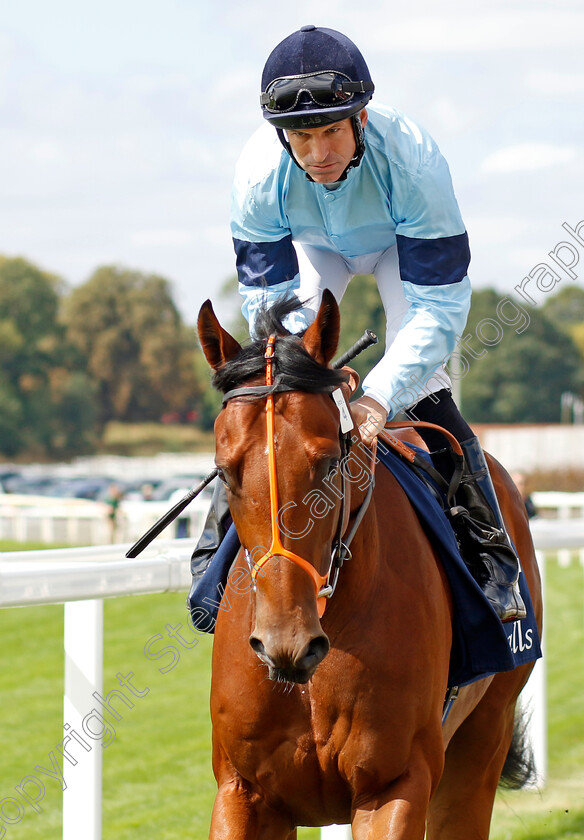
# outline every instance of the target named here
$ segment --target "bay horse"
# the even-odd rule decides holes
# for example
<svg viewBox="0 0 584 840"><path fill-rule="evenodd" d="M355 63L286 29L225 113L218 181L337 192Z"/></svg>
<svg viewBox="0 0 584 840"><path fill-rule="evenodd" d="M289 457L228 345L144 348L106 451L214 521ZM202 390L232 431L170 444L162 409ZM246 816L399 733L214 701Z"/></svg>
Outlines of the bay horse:
<svg viewBox="0 0 584 840"><path fill-rule="evenodd" d="M331 399L331 389L349 399L357 380L330 366L339 339L340 315L333 295L325 291L315 320L300 339L284 330L277 306L264 314L258 338L242 347L220 324L207 300L198 318L199 339L225 401L215 423L216 461L242 547L233 566L216 625L212 669L213 768L218 787L211 820L210 840L296 840L298 827L351 823L354 840L477 840L488 837L494 796L512 739L516 701L533 665L529 664L463 686L443 726L442 719L452 639L453 603L445 573L405 494L389 470L378 468L370 506L362 507L369 488L363 479L342 483L338 401ZM507 528L520 556L540 626L542 610L538 572L523 502L503 467L489 461ZM329 573L337 538L349 531L358 514L362 517L334 590ZM362 462L352 450L345 465L352 477L364 474Z"/></svg>

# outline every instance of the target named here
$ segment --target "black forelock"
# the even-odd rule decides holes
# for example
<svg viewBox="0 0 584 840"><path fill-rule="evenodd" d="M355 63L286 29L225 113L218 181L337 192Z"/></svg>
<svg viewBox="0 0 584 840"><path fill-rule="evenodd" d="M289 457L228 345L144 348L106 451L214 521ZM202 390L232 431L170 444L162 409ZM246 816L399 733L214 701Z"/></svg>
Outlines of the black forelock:
<svg viewBox="0 0 584 840"><path fill-rule="evenodd" d="M286 317L302 308L304 304L299 298L294 295L284 295L279 297L268 307L265 302L259 309L256 315L254 325L255 333L258 339L263 340L267 340L271 334L282 335L291 335L290 331L284 327L283 323Z"/></svg>
<svg viewBox="0 0 584 840"><path fill-rule="evenodd" d="M266 342L271 335L276 335L274 359L274 376L283 376L291 389L308 392L321 392L329 386L338 386L347 380L347 376L340 371L321 365L309 354L301 343L301 335L292 334L282 323L286 317L302 308L303 304L296 296L279 297L271 306L262 306L257 313L255 321L255 337L242 347L240 353L217 370L212 379L213 386L223 393L227 392L242 385L246 381L262 376L265 372L265 354Z"/></svg>

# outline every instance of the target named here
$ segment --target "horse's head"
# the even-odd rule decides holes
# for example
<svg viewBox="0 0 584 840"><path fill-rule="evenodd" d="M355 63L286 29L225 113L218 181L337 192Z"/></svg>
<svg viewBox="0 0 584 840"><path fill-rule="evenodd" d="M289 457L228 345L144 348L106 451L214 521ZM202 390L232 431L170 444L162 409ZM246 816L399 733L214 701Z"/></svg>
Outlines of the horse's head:
<svg viewBox="0 0 584 840"><path fill-rule="evenodd" d="M335 541L341 537L349 507L343 504L339 410L330 393L342 387L345 399L350 393L346 374L328 367L337 347L340 323L338 306L332 294L325 291L316 319L301 338L287 332L280 321L295 305L284 301L262 314L257 324L258 338L243 347L220 325L208 300L201 309L198 322L199 338L207 360L215 372L213 384L224 393L224 406L215 423L216 462L227 490L231 513L254 580L254 618L249 642L261 660L268 665L270 678L300 683L308 681L330 648L320 623Z"/></svg>

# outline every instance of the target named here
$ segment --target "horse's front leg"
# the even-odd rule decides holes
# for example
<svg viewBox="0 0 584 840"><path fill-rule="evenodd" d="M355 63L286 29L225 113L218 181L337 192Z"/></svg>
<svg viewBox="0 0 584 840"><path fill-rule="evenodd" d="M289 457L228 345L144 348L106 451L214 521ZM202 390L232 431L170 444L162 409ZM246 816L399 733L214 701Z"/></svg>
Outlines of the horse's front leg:
<svg viewBox="0 0 584 840"><path fill-rule="evenodd" d="M261 797L251 792L242 781L235 779L220 785L214 804L210 829L209 840L281 840L296 840L296 830L288 817L268 807Z"/></svg>
<svg viewBox="0 0 584 840"><path fill-rule="evenodd" d="M401 776L371 798L362 796L357 799L353 814L352 829L354 840L424 840L427 815L431 795L439 777L424 761L411 765Z"/></svg>

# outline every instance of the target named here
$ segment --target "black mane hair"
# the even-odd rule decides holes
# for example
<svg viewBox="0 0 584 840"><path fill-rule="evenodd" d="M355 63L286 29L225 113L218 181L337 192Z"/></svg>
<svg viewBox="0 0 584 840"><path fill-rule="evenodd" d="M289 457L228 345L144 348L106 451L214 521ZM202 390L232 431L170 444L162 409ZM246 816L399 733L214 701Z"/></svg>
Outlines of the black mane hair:
<svg viewBox="0 0 584 840"><path fill-rule="evenodd" d="M291 389L315 393L337 386L347 381L347 376L340 371L319 364L305 349L300 341L300 336L292 334L284 327L282 322L286 316L300 309L303 304L297 297L288 296L277 299L270 307L262 306L257 314L255 324L255 337L242 347L241 352L216 371L212 379L213 386L224 394L254 378L260 378L265 372L266 363L264 354L269 335L276 334L274 361L274 376L282 376Z"/></svg>

